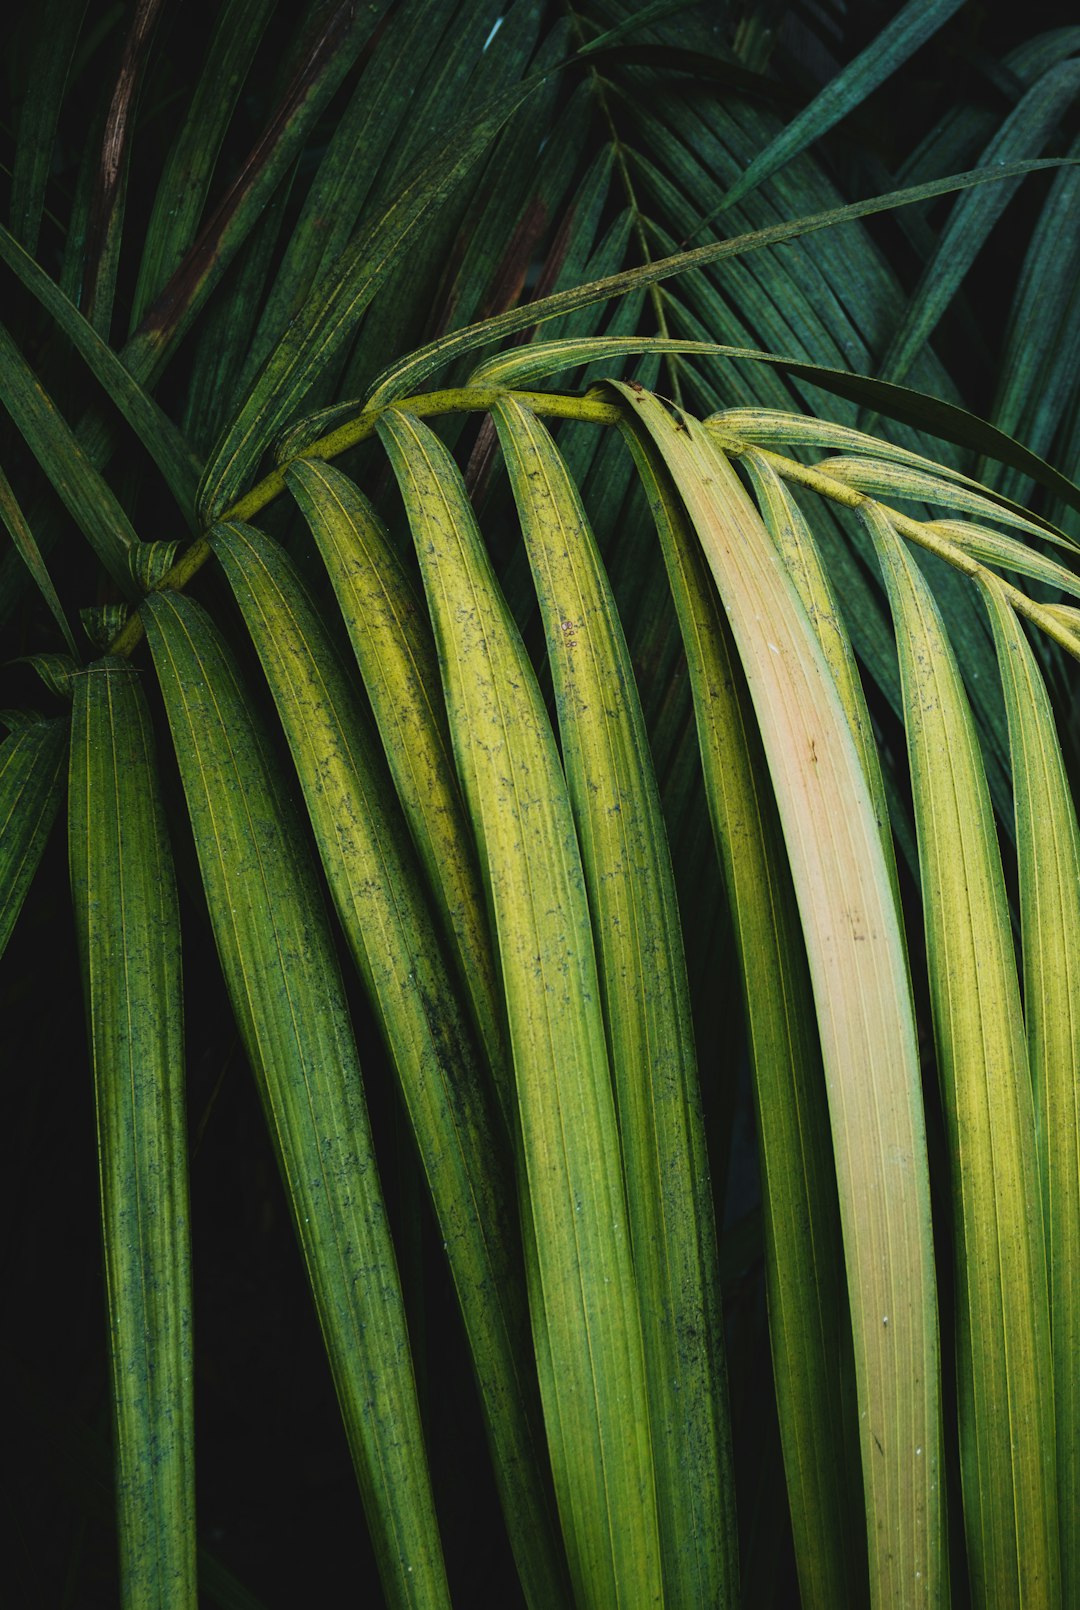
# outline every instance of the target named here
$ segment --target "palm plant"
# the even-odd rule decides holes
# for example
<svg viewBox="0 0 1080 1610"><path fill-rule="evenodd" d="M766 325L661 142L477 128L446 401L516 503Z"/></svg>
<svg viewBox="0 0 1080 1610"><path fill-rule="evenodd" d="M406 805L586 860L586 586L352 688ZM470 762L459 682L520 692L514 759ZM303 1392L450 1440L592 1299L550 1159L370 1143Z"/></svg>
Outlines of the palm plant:
<svg viewBox="0 0 1080 1610"><path fill-rule="evenodd" d="M1070 1605L1080 1593L1079 1156L1080 876L1072 661L1080 656L1076 486L1057 469L1077 448L1075 161L1067 124L1080 87L1080 29L980 41L960 0L913 0L868 38L855 7L763 7L732 18L686 4L455 0L290 7L226 0L205 43L161 0L112 9L50 0L13 24L3 381L0 598L10 689L0 764L0 926L21 1229L8 1253L20 1298L5 1350L39 1477L18 1503L27 1547L12 1588L27 1603L115 1603L115 1548L124 1606L315 1602L347 1559L352 1589L394 1605L648 1606L821 1606ZM255 1469L311 1413L336 1481L334 1523L282 1550L274 1533L303 1508L302 1454ZM1007 206L1014 221L1002 337L987 341L980 250ZM910 118L911 63L961 88L938 117ZM110 1384L93 1338L102 1268ZM83 992L87 1037L54 1003ZM245 1403L241 1437L221 1428L227 1397ZM254 1515L229 1505L242 1469ZM884 107L893 142L865 138Z"/></svg>

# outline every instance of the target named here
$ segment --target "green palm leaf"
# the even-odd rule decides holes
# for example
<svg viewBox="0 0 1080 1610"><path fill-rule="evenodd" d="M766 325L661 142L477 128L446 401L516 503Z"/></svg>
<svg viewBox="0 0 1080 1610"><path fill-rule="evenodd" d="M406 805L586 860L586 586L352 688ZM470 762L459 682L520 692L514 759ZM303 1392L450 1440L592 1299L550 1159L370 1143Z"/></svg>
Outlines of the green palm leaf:
<svg viewBox="0 0 1080 1610"><path fill-rule="evenodd" d="M509 399L494 409L544 621L569 790L591 910L617 1103L631 1232L639 1284L666 1594L676 1604L733 1602L737 1585L726 1390L709 1183L682 937L660 802L626 644L580 498L550 437L535 416Z"/></svg>
<svg viewBox="0 0 1080 1610"><path fill-rule="evenodd" d="M748 694L737 667L738 657L702 552L660 454L647 436L631 431L627 436L652 507L686 648L707 797L738 944L755 1088L763 1193L770 1330L800 1588L806 1607L859 1602L865 1595L865 1532L852 1500L860 1482L850 1379L843 1376L851 1348L828 1111L819 1050L812 1028L813 1000L781 833Z"/></svg>
<svg viewBox="0 0 1080 1610"><path fill-rule="evenodd" d="M1041 1197L1037 1177L1031 1084L1001 866L982 766L956 664L929 588L886 519L872 509L867 513L897 622L921 870L931 999L957 1206L958 1321L957 1362L965 1523L976 1604L999 1606L1036 1594L1052 1606L1060 1601L1050 1331Z"/></svg>
<svg viewBox="0 0 1080 1610"><path fill-rule="evenodd" d="M364 0L228 0L202 33L175 0L42 2L3 23L12 114L6 119L0 603L10 736L0 749L0 995L8 1039L13 1365L33 1354L43 1387L14 1428L12 1521L25 1540L0 1577L12 1603L94 1601L152 1599L171 1558L192 1600L190 1367L177 1317L195 1311L201 1589L231 1602L322 1602L346 1576L359 1596L405 1604L818 1606L1070 1601L1075 1589L1075 1050L1080 492L1068 474L1080 443L1073 131L1079 28L1052 28L997 51L1004 24L942 0L876 22L852 6L712 9L674 0ZM92 1088L99 1096L109 1329L120 1374L109 1378L86 1153ZM68 1430L106 1416L115 1399L120 1506ZM75 698L71 870L44 849L60 800ZM182 1133L175 861L182 928L192 1134ZM282 1171L281 1210L252 1091L233 1072L235 1041L248 1053ZM372 1544L336 1521L354 1457ZM196 1251L189 1290L179 1192L190 1165ZM316 1300L289 1300L292 1222ZM78 1015L54 1008L85 985L94 1008L88 1054ZM79 623L104 661L79 665Z"/></svg>
<svg viewBox="0 0 1080 1610"><path fill-rule="evenodd" d="M534 677L490 571L459 476L440 442L416 419L393 412L380 426L408 507L435 629L457 763L480 851L497 936L515 1074L528 1196L535 1230L537 1263L530 1295L552 1469L575 1592L581 1605L662 1601L650 1422L639 1312L603 1020L579 850L554 741Z"/></svg>
<svg viewBox="0 0 1080 1610"><path fill-rule="evenodd" d="M393 799L334 648L286 555L252 527L224 525L211 538L261 656L287 735L341 923L379 1018L413 1129L468 1332L506 1517L526 1593L535 1605L555 1604L565 1592L564 1570L550 1519L543 1458L538 1445L539 1406L528 1360L528 1324L506 1140L449 973L409 850L405 826L389 808Z"/></svg>
<svg viewBox="0 0 1080 1610"><path fill-rule="evenodd" d="M713 571L744 666L783 822L813 983L830 1105L854 1340L873 1603L880 1605L940 1604L947 1594L937 1311L923 1119L910 995L893 891L867 786L834 683L790 580L775 563L769 535L705 428L681 416L677 420L649 395L621 387L669 467Z"/></svg>
<svg viewBox="0 0 1080 1610"><path fill-rule="evenodd" d="M72 721L68 831L73 895L94 1070L111 1359L117 1506L122 1604L126 1607L196 1606L193 1362L179 910L156 770L149 713L135 671L122 663L101 661L76 678Z"/></svg>
<svg viewBox="0 0 1080 1610"><path fill-rule="evenodd" d="M1080 961L1080 837L1050 702L1034 657L1000 583L987 576L982 581L998 649L1009 720L1015 782L1027 1038L1035 1098L1035 1125L1043 1190L1057 1419L1058 1511L1060 1524L1063 1604L1069 1604L1080 1578L1077 1536L1068 1518L1076 1512L1080 1479L1076 1375L1072 1366L1080 1317L1074 1278L1080 1226L1080 1181L1076 1152L1076 1098L1080 1060L1076 976Z"/></svg>
<svg viewBox="0 0 1080 1610"><path fill-rule="evenodd" d="M62 775L67 749L68 721L29 717L16 720L6 713L5 718L12 731L0 747L0 955L6 946L40 860L63 795Z"/></svg>
<svg viewBox="0 0 1080 1610"><path fill-rule="evenodd" d="M148 633L174 739L218 950L242 1040L256 1077L312 1288L388 1601L395 1606L447 1606L449 1599L429 1484L394 1249L387 1230L353 1036L329 931L299 827L252 714L231 656L199 607L175 594L157 593L145 605Z"/></svg>

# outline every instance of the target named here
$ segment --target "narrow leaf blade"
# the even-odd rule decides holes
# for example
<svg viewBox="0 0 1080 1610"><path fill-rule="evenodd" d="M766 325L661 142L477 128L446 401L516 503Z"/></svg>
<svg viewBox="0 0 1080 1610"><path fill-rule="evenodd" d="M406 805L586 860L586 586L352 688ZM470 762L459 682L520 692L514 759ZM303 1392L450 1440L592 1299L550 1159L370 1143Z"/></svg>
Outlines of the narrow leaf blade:
<svg viewBox="0 0 1080 1610"><path fill-rule="evenodd" d="M575 831L553 737L532 668L494 580L459 473L438 438L412 416L390 411L379 426L406 501L436 632L456 758L487 878L501 962L538 1266L530 1296L555 1487L575 1592L582 1606L662 1603L656 1507L638 1297L627 1227L620 1154L589 916Z"/></svg>
<svg viewBox="0 0 1080 1610"><path fill-rule="evenodd" d="M192 1315L180 932L175 880L156 771L150 715L135 672L121 661L93 664L76 682L72 718L68 832L72 887L94 1071L112 1386L121 1597L125 1610L167 1604L193 1610L197 1602Z"/></svg>
<svg viewBox="0 0 1080 1610"><path fill-rule="evenodd" d="M385 766L377 757L343 668L313 604L284 552L251 526L221 525L210 537L255 643L283 723L340 920L387 1043L421 1158L470 1343L504 1511L523 1586L531 1605L555 1604L566 1595L565 1570L548 1500L537 1388L529 1364L529 1338L522 1257L517 1231L509 1143L471 1040L470 1026L445 963Z"/></svg>
<svg viewBox="0 0 1080 1610"><path fill-rule="evenodd" d="M570 799L578 832L596 943L618 1109L632 1238L639 1284L663 1553L665 1594L673 1604L723 1604L737 1595L734 1496L714 1234L715 1213L709 1182L685 960L666 831L630 659L606 575L577 490L551 438L535 416L510 399L494 409L545 625Z"/></svg>
<svg viewBox="0 0 1080 1610"><path fill-rule="evenodd" d="M628 421L625 430L653 512L685 645L708 805L735 929L749 1036L761 1165L770 1338L799 1586L806 1610L859 1602L866 1596L866 1550L842 1242L826 1093L814 1027L814 1003L784 846L752 709L726 619L699 543L652 438Z"/></svg>
<svg viewBox="0 0 1080 1610"><path fill-rule="evenodd" d="M1013 947L997 837L978 745L955 659L930 589L887 519L870 505L865 516L875 541L896 621L918 839L932 1011L952 1164L958 1275L957 1356L964 1519L975 1604L1003 1607L1035 1594L1048 1606L1060 1603L1049 1309L1031 1086Z"/></svg>
<svg viewBox="0 0 1080 1610"><path fill-rule="evenodd" d="M449 1600L427 1468L395 1256L387 1227L355 1046L332 940L301 826L277 776L231 657L198 604L176 593L157 592L144 602L147 633L173 734L217 947L237 1022L260 1092L312 1288L388 1603L400 1610L448 1610Z"/></svg>
<svg viewBox="0 0 1080 1610"><path fill-rule="evenodd" d="M928 1171L914 1020L892 886L862 767L827 666L792 584L778 565L769 535L709 432L688 417L673 418L654 397L619 387L666 460L713 571L747 677L777 797L810 962L830 1105L854 1340L872 1596L875 1605L938 1605L947 1597L936 1288L930 1227Z"/></svg>
<svg viewBox="0 0 1080 1610"><path fill-rule="evenodd" d="M1074 1364L1080 1351L1080 1295L1074 1273L1080 1263L1080 1178L1076 1142L1080 1123L1080 830L1046 687L1031 648L999 582L981 580L998 650L1009 723L1015 794L1024 977L1024 1000L1045 1217L1057 1430L1058 1485L1063 1605L1072 1604L1080 1590L1080 1537L1070 1519L1080 1512L1080 1381Z"/></svg>
<svg viewBox="0 0 1080 1610"><path fill-rule="evenodd" d="M67 749L67 721L35 719L15 728L0 747L0 955L3 954L42 854L63 795L63 772Z"/></svg>

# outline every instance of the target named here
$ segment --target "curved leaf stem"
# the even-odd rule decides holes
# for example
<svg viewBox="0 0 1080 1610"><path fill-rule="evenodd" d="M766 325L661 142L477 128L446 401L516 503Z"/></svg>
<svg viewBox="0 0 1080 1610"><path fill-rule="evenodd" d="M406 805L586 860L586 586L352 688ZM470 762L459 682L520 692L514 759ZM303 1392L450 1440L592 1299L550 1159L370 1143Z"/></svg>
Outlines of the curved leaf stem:
<svg viewBox="0 0 1080 1610"><path fill-rule="evenodd" d="M249 521L285 490L285 473L298 458L331 460L373 435L383 409L367 409L308 446L302 454L281 463L220 516L223 521ZM593 398L546 393L513 392L523 405L539 416L571 419L607 425L615 425L624 417L621 406ZM500 399L511 394L503 388L454 388L403 399L393 407L419 417L456 412L487 411ZM204 534L196 538L162 579L155 590L182 590L213 555ZM141 618L136 608L108 649L111 655L128 658L145 635Z"/></svg>

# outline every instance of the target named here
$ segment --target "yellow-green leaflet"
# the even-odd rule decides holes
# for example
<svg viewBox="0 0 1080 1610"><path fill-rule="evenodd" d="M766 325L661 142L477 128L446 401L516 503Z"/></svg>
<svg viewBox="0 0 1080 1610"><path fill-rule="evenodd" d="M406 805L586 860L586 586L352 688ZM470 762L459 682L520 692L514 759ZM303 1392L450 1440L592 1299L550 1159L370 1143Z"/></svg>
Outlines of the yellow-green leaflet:
<svg viewBox="0 0 1080 1610"><path fill-rule="evenodd" d="M863 513L881 562L896 626L920 862L931 1004L952 1166L957 1247L957 1365L964 1514L975 1607L983 1610L1030 1604L1052 1608L1060 1603L1054 1444L1054 1414L1046 1268L1030 1074L1001 861L981 756L958 668L931 590L882 510L869 504Z"/></svg>
<svg viewBox="0 0 1080 1610"><path fill-rule="evenodd" d="M877 820L852 735L816 637L763 523L709 431L692 418L672 415L648 393L617 387L651 434L670 470L715 577L750 688L783 824L811 971L828 1090L854 1338L872 1599L876 1609L941 1605L948 1599L941 1461L942 1440L935 1277L930 1229L928 1175L916 1040L902 940Z"/></svg>
<svg viewBox="0 0 1080 1610"><path fill-rule="evenodd" d="M749 698L714 583L664 463L646 430L628 420L626 434L652 507L686 650L706 792L738 945L758 1120L770 1330L778 1411L803 1610L831 1610L866 1599L866 1555L850 1332L827 1100L814 1024L813 997L781 832Z"/></svg>
<svg viewBox="0 0 1080 1610"><path fill-rule="evenodd" d="M423 608L370 503L342 473L322 463L296 462L285 473L288 486L307 519L332 582L402 806L446 932L451 939L480 1036L507 1116L514 1106L508 1056L475 849L455 773L434 645Z"/></svg>
<svg viewBox="0 0 1080 1610"><path fill-rule="evenodd" d="M664 1603L641 1328L601 1002L580 854L556 746L531 665L494 577L459 472L443 445L421 421L390 409L378 425L405 499L435 630L455 755L488 886L502 973L521 1124L525 1180L535 1228L537 1256L530 1293L555 1488L580 1610L632 1610Z"/></svg>
<svg viewBox="0 0 1080 1610"><path fill-rule="evenodd" d="M821 560L814 538L794 496L766 458L750 449L742 459L756 493L762 516L796 589L831 672L861 760L879 826L883 853L896 886L895 856L880 762L853 650L831 582Z"/></svg>
<svg viewBox="0 0 1080 1610"><path fill-rule="evenodd" d="M75 682L71 740L68 832L72 891L93 1061L109 1337L121 1600L124 1610L193 1610L197 1603L194 1471L194 1413L180 929L174 873L157 778L151 722L137 673L123 661L103 661L89 667Z"/></svg>
<svg viewBox="0 0 1080 1610"><path fill-rule="evenodd" d="M356 1049L333 942L301 822L281 782L230 653L202 608L182 595L159 591L143 601L147 632L171 727L217 947L239 1032L258 1085L313 1292L388 1604L397 1610L448 1610L449 1598L428 1475L397 1269L372 1148Z"/></svg>
<svg viewBox="0 0 1080 1610"><path fill-rule="evenodd" d="M832 480L865 493L959 509L1009 525L1045 540L1054 540L1056 534L1018 512L1016 507L995 499L989 489L978 492L939 474L931 475L905 465L872 458L835 456L823 460L817 467ZM1058 536L1057 540L1070 547L1069 539Z"/></svg>
<svg viewBox="0 0 1080 1610"><path fill-rule="evenodd" d="M27 891L35 874L63 794L63 771L67 751L68 725L66 718L46 720L35 717L11 732L0 747L0 957L7 944Z"/></svg>
<svg viewBox="0 0 1080 1610"><path fill-rule="evenodd" d="M545 1485L539 1398L531 1364L522 1261L506 1135L445 962L385 763L378 754L332 641L290 560L279 546L251 526L217 526L209 538L245 617L285 729L338 915L390 1051L425 1172L468 1335L508 1530L530 1604L554 1605L566 1596L565 1568Z"/></svg>
<svg viewBox="0 0 1080 1610"><path fill-rule="evenodd" d="M1063 1606L1073 1605L1080 1597L1080 1383L1080 1159L1080 834L1046 687L1024 632L998 582L980 577L994 631L1008 715L1015 798L1024 977L1024 1000L1049 1264L1050 1314L1057 1416L1058 1510L1060 1526Z"/></svg>
<svg viewBox="0 0 1080 1610"><path fill-rule="evenodd" d="M734 441L771 447L785 445L799 448L824 447L844 452L866 455L875 460L923 472L934 479L957 483L993 497L991 489L953 468L867 433L823 419L777 410L732 407L710 415L704 423ZM1018 506L1005 499L1002 506L1016 510Z"/></svg>
<svg viewBox="0 0 1080 1610"><path fill-rule="evenodd" d="M1051 587L1058 588L1073 596L1080 596L1080 576L1022 541L979 525L957 520L937 520L929 523L930 530L958 546L973 558L983 563L1008 569L1044 582Z"/></svg>
<svg viewBox="0 0 1080 1610"><path fill-rule="evenodd" d="M739 1592L732 1477L715 1235L683 945L665 825L631 663L609 584L577 490L547 430L526 408L509 398L493 410L512 485L545 627L569 794L579 838L596 945L619 1119L635 1264L639 1284L667 1602L674 1606L734 1604Z"/></svg>

